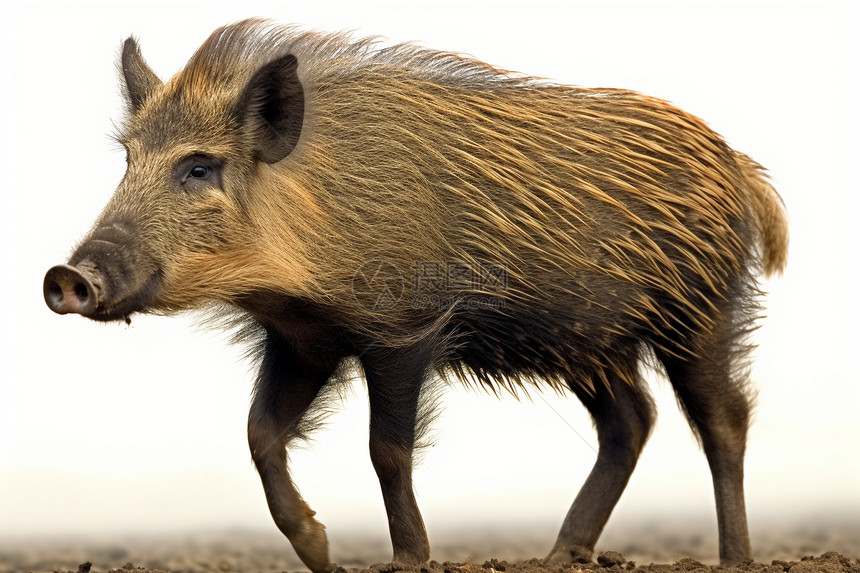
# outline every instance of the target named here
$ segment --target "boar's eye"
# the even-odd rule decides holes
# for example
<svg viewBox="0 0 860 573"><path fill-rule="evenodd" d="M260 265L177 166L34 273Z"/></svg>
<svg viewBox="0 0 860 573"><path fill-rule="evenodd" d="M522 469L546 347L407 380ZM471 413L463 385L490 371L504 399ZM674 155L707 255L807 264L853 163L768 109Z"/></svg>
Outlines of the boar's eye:
<svg viewBox="0 0 860 573"><path fill-rule="evenodd" d="M189 177L196 179L204 179L208 176L209 172L209 168L201 165L196 166L192 167L189 173Z"/></svg>
<svg viewBox="0 0 860 573"><path fill-rule="evenodd" d="M178 185L187 191L200 191L209 187L221 187L221 180L220 176L222 161L215 157L203 154L195 154L180 160L174 171L174 177Z"/></svg>

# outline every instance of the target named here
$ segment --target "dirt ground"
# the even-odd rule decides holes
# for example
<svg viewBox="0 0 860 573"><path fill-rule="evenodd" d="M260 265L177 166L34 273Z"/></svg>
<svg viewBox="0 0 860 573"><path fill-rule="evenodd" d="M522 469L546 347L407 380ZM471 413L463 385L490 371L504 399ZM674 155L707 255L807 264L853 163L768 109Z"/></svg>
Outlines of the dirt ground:
<svg viewBox="0 0 860 573"><path fill-rule="evenodd" d="M722 568L718 567L716 535L709 524L654 523L606 531L598 544L594 563L545 566L538 557L543 557L554 539L555 531L546 526L520 530L431 532L431 549L433 561L421 568L400 568L385 563L390 557L389 540L377 537L369 538L356 533L340 539L330 531L331 556L342 567L337 573L518 573L641 572L659 573L679 571L689 572L832 573L860 573L860 519L844 523L779 525L752 531L755 562L738 567ZM155 537L47 540L0 540L0 573L36 572L119 573L268 573L306 571L279 532L223 531Z"/></svg>

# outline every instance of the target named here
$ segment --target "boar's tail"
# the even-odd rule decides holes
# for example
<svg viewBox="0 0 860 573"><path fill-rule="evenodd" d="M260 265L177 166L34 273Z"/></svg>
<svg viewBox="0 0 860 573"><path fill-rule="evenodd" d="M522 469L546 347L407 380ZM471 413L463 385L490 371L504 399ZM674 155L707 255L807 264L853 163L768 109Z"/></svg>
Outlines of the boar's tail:
<svg viewBox="0 0 860 573"><path fill-rule="evenodd" d="M763 168L757 163L745 155L738 153L737 160L742 172L748 191L758 236L761 267L766 276L781 273L786 265L789 240L787 216L783 200L771 184Z"/></svg>

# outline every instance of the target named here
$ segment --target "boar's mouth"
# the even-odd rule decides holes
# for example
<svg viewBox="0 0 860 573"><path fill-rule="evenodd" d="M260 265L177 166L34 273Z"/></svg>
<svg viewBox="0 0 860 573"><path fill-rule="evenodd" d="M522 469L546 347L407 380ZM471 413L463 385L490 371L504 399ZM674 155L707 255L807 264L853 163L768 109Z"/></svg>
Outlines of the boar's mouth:
<svg viewBox="0 0 860 573"><path fill-rule="evenodd" d="M144 311L155 297L159 289L161 281L160 273L151 274L138 285L134 286L127 285L123 288L117 288L117 281L113 280L109 273L105 273L87 260L76 265L64 264L54 266L46 273L43 286L44 298L49 308L59 314L78 314L94 320L104 321L127 320L132 313Z"/></svg>

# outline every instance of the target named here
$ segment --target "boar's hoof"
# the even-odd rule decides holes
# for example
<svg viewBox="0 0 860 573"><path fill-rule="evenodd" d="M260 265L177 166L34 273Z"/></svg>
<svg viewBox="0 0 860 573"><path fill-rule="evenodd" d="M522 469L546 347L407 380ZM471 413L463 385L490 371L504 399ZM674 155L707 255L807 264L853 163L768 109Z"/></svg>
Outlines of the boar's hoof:
<svg viewBox="0 0 860 573"><path fill-rule="evenodd" d="M302 529L299 534L292 536L290 540L298 556L313 573L330 573L338 567L329 561L327 536L323 525L312 519Z"/></svg>
<svg viewBox="0 0 860 573"><path fill-rule="evenodd" d="M97 291L91 280L73 266L63 264L52 267L46 274L43 287L45 301L51 310L59 314L75 313L83 315L93 314L97 306Z"/></svg>
<svg viewBox="0 0 860 573"><path fill-rule="evenodd" d="M546 557L545 562L549 564L580 563L590 563L592 560L593 550L582 546L574 546L563 548L556 548Z"/></svg>

